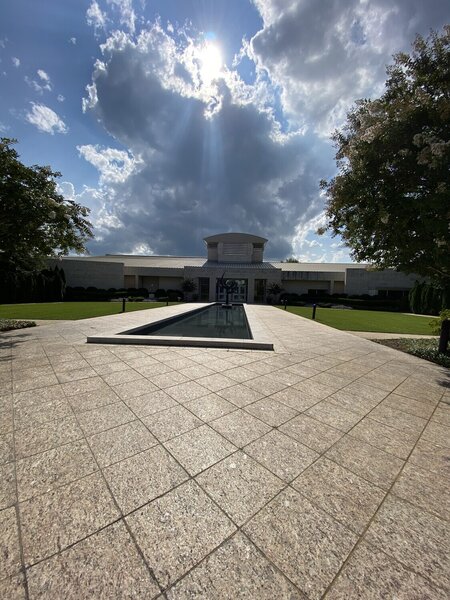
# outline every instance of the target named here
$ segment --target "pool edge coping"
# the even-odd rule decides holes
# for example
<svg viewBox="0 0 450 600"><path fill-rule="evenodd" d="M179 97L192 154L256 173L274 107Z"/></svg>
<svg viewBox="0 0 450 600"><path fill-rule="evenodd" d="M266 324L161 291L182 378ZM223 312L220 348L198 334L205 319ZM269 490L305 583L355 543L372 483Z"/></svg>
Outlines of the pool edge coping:
<svg viewBox="0 0 450 600"><path fill-rule="evenodd" d="M248 324L252 335L252 339L228 338L208 338L173 336L149 336L123 333L118 329L123 330L123 326L116 328L119 330L91 336L87 336L87 343L110 344L146 345L153 346L177 346L223 348L258 350L267 350L274 351L274 344L261 334L261 326L258 318L257 320L250 309L248 311L248 305L244 303L243 305ZM180 314L186 314L198 310L197 306L191 310L182 310ZM155 323L164 321L171 317L159 319L154 321ZM205 303L204 307L216 304L215 302L212 303ZM128 331L142 327L137 326Z"/></svg>

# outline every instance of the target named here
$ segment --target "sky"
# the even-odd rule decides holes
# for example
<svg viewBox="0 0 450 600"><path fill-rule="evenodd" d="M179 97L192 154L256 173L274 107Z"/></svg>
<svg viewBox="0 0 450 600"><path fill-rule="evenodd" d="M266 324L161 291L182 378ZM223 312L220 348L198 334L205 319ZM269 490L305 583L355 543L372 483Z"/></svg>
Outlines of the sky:
<svg viewBox="0 0 450 600"><path fill-rule="evenodd" d="M202 256L205 252L202 238L219 232L240 231L268 237L266 257L281 259L291 256L310 262L350 262L352 256L339 237L317 236L316 229L324 223L324 200L318 183L337 174L331 133L344 125L346 113L358 98L377 98L383 91L387 66L396 52L409 51L416 34L427 35L450 21L449 0L203 0L16 0L0 4L0 135L18 139L17 149L24 164L45 164L62 173L58 187L64 196L89 207L95 237L88 245L89 254L160 254Z"/></svg>

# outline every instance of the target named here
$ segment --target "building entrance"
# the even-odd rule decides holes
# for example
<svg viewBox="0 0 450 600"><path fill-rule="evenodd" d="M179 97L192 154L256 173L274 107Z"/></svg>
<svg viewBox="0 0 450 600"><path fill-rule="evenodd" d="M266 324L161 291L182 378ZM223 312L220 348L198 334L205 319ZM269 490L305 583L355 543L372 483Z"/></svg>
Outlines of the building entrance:
<svg viewBox="0 0 450 600"><path fill-rule="evenodd" d="M237 285L236 291L230 294L229 295L229 301L237 303L243 303L247 302L248 279L236 279L235 281ZM217 302L226 302L226 291L218 288L217 291ZM218 278L217 282L220 280Z"/></svg>

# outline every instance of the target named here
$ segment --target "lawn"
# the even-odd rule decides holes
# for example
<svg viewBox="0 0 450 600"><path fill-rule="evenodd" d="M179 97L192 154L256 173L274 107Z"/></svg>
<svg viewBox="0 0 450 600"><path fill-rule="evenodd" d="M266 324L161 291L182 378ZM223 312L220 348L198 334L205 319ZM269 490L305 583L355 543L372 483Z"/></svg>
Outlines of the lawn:
<svg viewBox="0 0 450 600"><path fill-rule="evenodd" d="M316 316L316 321L341 330L408 334L427 335L432 335L431 329L429 323L433 317L426 317L392 312L357 310L333 309L317 307ZM311 319L312 317L312 307L300 307L288 306L287 310L297 315Z"/></svg>
<svg viewBox="0 0 450 600"><path fill-rule="evenodd" d="M121 313L122 309L122 302L61 302L59 303L41 303L0 305L0 319L19 319L58 320L75 320ZM149 309L166 306L166 302L130 302L126 304L126 312ZM169 305L179 304L175 302L169 302Z"/></svg>

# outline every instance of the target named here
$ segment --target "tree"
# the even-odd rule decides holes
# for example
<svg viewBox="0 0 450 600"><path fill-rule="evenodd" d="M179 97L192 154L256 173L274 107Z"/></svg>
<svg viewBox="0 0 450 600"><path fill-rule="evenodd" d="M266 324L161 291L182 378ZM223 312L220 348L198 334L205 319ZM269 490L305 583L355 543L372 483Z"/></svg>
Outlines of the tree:
<svg viewBox="0 0 450 600"><path fill-rule="evenodd" d="M329 182L321 181L327 197L327 225L318 232L329 230L335 235L341 235L357 261L371 262L376 268L391 268L428 277L442 287L448 287L450 274L450 43L450 26L446 26L441 36L433 31L428 38L417 37L410 55L403 53L395 55L393 64L387 68L386 92L377 100L359 100L349 113L344 128L333 135L337 151L338 175Z"/></svg>
<svg viewBox="0 0 450 600"><path fill-rule="evenodd" d="M38 270L45 267L45 257L64 255L73 250L78 253L85 252L85 242L92 237L91 225L87 219L89 209L71 200L66 199L58 193L55 178L61 175L57 172L53 172L50 167L36 165L28 167L23 164L13 146L16 140L1 137L0 144L0 273L8 278L13 272Z"/></svg>
<svg viewBox="0 0 450 600"><path fill-rule="evenodd" d="M294 257L288 257L283 261L281 262L288 263L299 263L299 260Z"/></svg>

